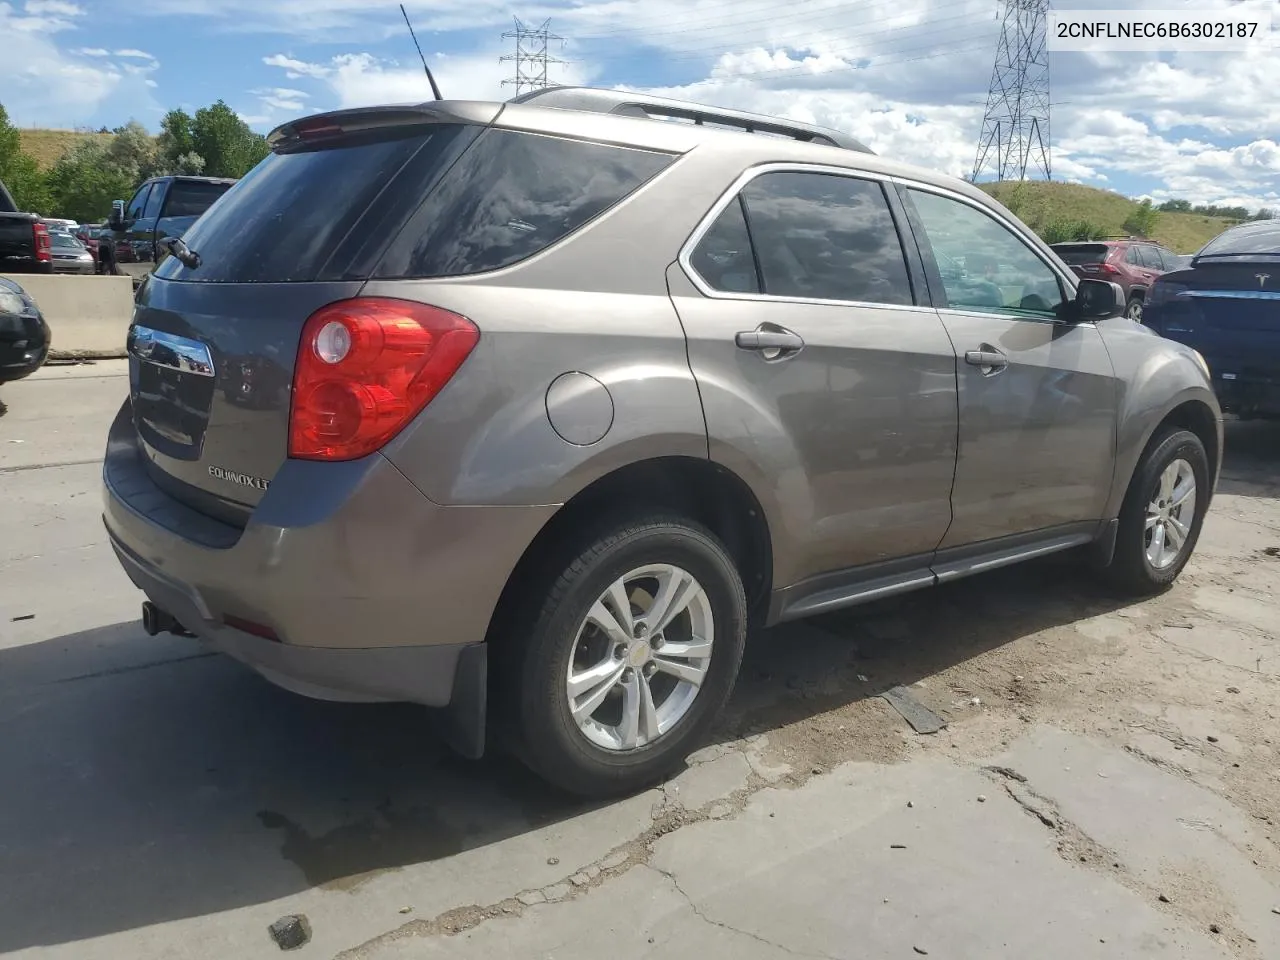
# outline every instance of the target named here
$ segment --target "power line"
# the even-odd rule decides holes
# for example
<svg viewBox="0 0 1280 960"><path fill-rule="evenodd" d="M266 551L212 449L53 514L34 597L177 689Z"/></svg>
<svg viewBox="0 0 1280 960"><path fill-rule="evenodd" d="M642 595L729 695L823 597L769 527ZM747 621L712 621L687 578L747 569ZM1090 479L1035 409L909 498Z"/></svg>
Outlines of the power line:
<svg viewBox="0 0 1280 960"><path fill-rule="evenodd" d="M549 86L548 68L551 63L561 64L566 61L549 56L550 41L559 41L563 44L565 38L549 32L550 19L545 20L537 28L529 28L518 18L514 18L515 30L502 33L503 40L515 40L515 54L500 57L501 62L514 61L515 76L502 81L502 86L515 85L517 96L528 90L537 90Z"/></svg>
<svg viewBox="0 0 1280 960"><path fill-rule="evenodd" d="M976 158L971 180L975 182L991 163L998 180L1014 179L1025 180L1029 163L1040 170L1046 180L1051 179L1050 136L1050 85L1048 53L1046 46L1046 22L1049 0L1004 0L1004 13Z"/></svg>

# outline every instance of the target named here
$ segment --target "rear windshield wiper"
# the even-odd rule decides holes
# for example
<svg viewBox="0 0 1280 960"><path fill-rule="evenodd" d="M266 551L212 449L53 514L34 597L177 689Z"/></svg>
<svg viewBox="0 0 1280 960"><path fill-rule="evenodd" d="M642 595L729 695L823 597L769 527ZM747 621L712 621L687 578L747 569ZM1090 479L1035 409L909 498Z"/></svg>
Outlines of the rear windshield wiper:
<svg viewBox="0 0 1280 960"><path fill-rule="evenodd" d="M193 270L199 267L202 259L198 253L190 249L180 237L169 237L163 241L172 255L176 257L183 265Z"/></svg>

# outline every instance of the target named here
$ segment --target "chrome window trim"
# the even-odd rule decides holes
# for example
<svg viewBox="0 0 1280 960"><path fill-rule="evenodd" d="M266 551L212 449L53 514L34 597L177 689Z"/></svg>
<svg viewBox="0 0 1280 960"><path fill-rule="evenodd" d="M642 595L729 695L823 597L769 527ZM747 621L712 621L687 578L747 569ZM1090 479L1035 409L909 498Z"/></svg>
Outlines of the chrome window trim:
<svg viewBox="0 0 1280 960"><path fill-rule="evenodd" d="M765 174L777 172L795 172L825 174L879 182L882 187L893 180L889 174L849 167L791 161L765 163L749 168L739 175L720 196L700 221L681 248L677 260L686 276L701 293L710 299L720 300L858 307L935 314L934 308L927 304L895 304L869 301L841 300L779 296L762 293L740 293L716 290L710 286L692 266L691 255L719 216L738 196L748 183ZM910 269L903 249L904 268L910 278ZM886 197L886 208L893 212ZM899 231L899 243L904 243Z"/></svg>

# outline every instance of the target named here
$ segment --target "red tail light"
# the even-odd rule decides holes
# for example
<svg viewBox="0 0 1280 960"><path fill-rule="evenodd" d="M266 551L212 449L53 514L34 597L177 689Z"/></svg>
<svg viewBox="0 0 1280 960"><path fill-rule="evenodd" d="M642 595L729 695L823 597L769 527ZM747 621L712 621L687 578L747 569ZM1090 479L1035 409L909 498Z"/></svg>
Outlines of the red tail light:
<svg viewBox="0 0 1280 960"><path fill-rule="evenodd" d="M52 263L51 238L48 231L47 225L36 220L33 224L33 237L37 262Z"/></svg>
<svg viewBox="0 0 1280 960"><path fill-rule="evenodd" d="M311 315L304 327L294 373L288 456L314 460L351 460L380 449L434 398L456 372L479 340L479 330L466 318L437 307L391 298L356 298L327 305Z"/></svg>
<svg viewBox="0 0 1280 960"><path fill-rule="evenodd" d="M1108 275L1120 275L1121 271L1114 265L1108 262L1101 263L1099 268L1101 273Z"/></svg>

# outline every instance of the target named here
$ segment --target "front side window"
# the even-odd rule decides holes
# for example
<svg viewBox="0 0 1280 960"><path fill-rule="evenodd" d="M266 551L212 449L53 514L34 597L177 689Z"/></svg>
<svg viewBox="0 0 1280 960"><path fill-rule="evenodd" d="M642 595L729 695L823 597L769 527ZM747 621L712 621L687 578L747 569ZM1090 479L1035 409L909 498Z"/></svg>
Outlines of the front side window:
<svg viewBox="0 0 1280 960"><path fill-rule="evenodd" d="M991 216L968 204L932 193L911 189L908 193L917 211L927 244L937 262L948 308L1023 317L1055 318L1064 298L1057 275L1025 242Z"/></svg>
<svg viewBox="0 0 1280 960"><path fill-rule="evenodd" d="M126 211L126 218L129 220L136 220L141 218L145 210L147 200L152 189L152 184L148 183L138 190L128 205Z"/></svg>
<svg viewBox="0 0 1280 960"><path fill-rule="evenodd" d="M878 182L834 174L787 171L763 174L750 182L741 192L765 294L780 297L896 304L914 303L903 250L884 191Z"/></svg>
<svg viewBox="0 0 1280 960"><path fill-rule="evenodd" d="M158 217L165 192L161 184L157 183L151 190L144 211L144 218L151 219Z"/></svg>

